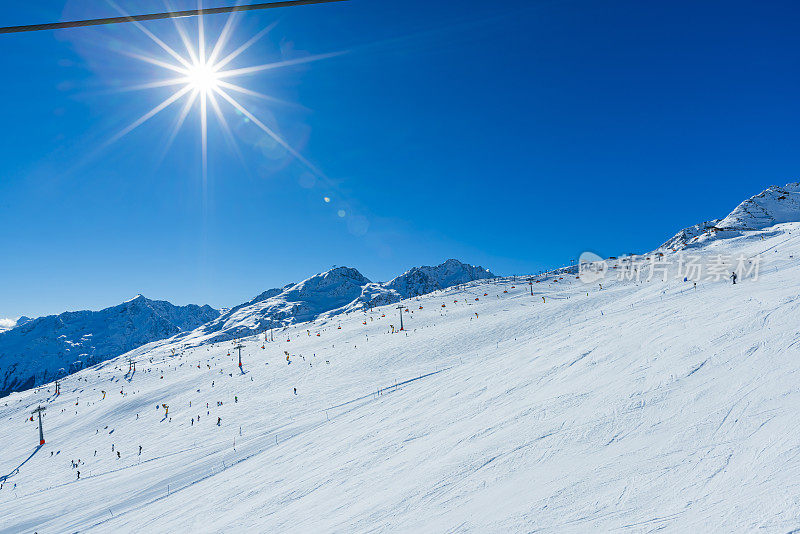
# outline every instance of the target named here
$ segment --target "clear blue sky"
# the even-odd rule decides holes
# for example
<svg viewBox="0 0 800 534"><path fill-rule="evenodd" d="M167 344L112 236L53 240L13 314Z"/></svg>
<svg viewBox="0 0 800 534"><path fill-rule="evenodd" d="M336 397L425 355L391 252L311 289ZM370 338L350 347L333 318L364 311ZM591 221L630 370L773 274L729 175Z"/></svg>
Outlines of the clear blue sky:
<svg viewBox="0 0 800 534"><path fill-rule="evenodd" d="M605 255L653 249L682 227L727 214L738 202L770 185L797 180L800 139L800 7L797 2L681 1L662 2L618 1L352 0L346 3L255 12L242 16L232 39L236 46L276 20L277 27L233 62L240 67L336 51L347 53L322 61L257 73L237 81L287 102L275 103L243 95L240 101L280 134L326 176L316 178L250 122L225 108L238 149L233 149L212 116L209 128L209 184L204 211L198 113L193 109L168 153L161 155L180 108L177 103L110 146L106 141L170 94L170 88L126 93L116 89L171 76L169 72L123 54L134 50L165 58L161 50L133 25L0 36L2 142L0 146L0 317L33 316L113 305L138 293L183 304L236 305L265 289L301 279L336 264L354 266L374 281L388 279L415 265L438 263L452 256L509 275L562 265L586 249ZM63 0L2 6L1 25L117 15L111 6L96 0ZM172 21L147 23L147 27L167 43L180 46ZM162 10L162 0L120 0L122 8L139 13ZM208 40L215 38L227 16L207 17ZM191 8L194 1L175 1L176 8Z"/></svg>

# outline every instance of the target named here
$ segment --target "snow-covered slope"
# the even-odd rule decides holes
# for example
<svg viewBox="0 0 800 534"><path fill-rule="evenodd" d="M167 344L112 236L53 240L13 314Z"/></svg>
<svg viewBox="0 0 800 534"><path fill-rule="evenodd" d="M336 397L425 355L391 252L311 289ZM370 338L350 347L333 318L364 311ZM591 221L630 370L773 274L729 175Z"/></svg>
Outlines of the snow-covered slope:
<svg viewBox="0 0 800 534"><path fill-rule="evenodd" d="M696 242L699 237L716 231L716 225L722 219L716 219L703 222L683 229L659 247L660 250L671 250L675 251L684 249L690 243Z"/></svg>
<svg viewBox="0 0 800 534"><path fill-rule="evenodd" d="M759 194L747 199L738 206L726 217L715 226L724 230L748 230L761 229L781 223L797 221L800 214L800 183L788 183L785 187L771 186Z"/></svg>
<svg viewBox="0 0 800 534"><path fill-rule="evenodd" d="M763 229L780 223L800 221L800 183L794 182L781 187L777 186L771 186L760 193L742 202L729 214L725 218L709 221L683 229L662 245L658 249L669 250L681 250L689 246L703 243L718 238L727 238L736 235L742 231Z"/></svg>
<svg viewBox="0 0 800 534"><path fill-rule="evenodd" d="M219 316L219 312L208 306L177 306L165 301L153 301L140 295L124 303L98 311L69 312L20 322L13 328L0 334L0 398L14 390L26 389L93 364L119 355L141 345L191 329Z"/></svg>
<svg viewBox="0 0 800 534"><path fill-rule="evenodd" d="M712 236L698 229L658 254L609 261L603 283L582 284L571 266L542 275L530 286L499 278L457 281L446 266L435 273L456 285L402 301L405 330L400 331L397 305L375 306L376 299L411 295L429 282L415 270L385 284L373 284L353 269L339 268L265 293L227 313L227 321L133 351L68 376L58 397L50 383L0 400L0 534L23 532L608 532L794 532L800 528L799 386L800 364L800 291L800 214L766 194L757 202L777 224L750 230L768 219L749 204ZM274 343L261 334L240 338L243 366L239 369L234 342L208 342L218 335L257 328L260 320L277 327ZM688 239L692 257L708 270L688 276L682 248ZM37 423L29 414L43 404L46 444L38 449ZM735 285L718 270L722 259L746 272ZM656 276L647 276L648 259L663 260ZM134 370L125 360L136 356Z"/></svg>
<svg viewBox="0 0 800 534"><path fill-rule="evenodd" d="M413 295L420 295L476 280L495 277L489 270L451 259L439 265L415 267L386 283L372 283L355 268L339 267L315 275L301 282L266 291L248 302L233 308L216 319L190 332L184 333L162 343L177 343L192 345L232 339L261 332L269 328L275 328L396 302ZM152 346L142 347L141 352L149 351Z"/></svg>
<svg viewBox="0 0 800 534"><path fill-rule="evenodd" d="M392 305L285 326L270 344L261 335L242 339L243 369L237 368L237 353L230 342L183 348L179 343L161 346L139 356L135 372L130 372L124 356L78 372L62 383L62 395L54 397L52 385L11 395L0 403L0 533L34 532L610 532L790 532L800 527L800 456L798 452L800 397L800 334L796 328L800 309L800 223L789 223L703 244L692 249L706 263L721 255L762 259L759 278L700 280L696 288L677 274L677 253L664 253L671 265L667 282L618 276L625 264L612 261L602 290L565 273L543 277L530 288L507 279L480 280L406 300L405 331L397 332L399 311ZM46 444L38 450L37 422L27 419L38 404L47 405L44 421ZM342 272L353 280L341 303L356 294L360 277Z"/></svg>

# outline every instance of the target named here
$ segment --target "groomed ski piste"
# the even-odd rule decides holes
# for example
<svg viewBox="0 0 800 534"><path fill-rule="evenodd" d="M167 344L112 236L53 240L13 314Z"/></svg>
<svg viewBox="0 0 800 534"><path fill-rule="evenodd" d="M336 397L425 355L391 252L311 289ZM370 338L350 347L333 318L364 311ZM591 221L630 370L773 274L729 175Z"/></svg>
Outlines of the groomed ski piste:
<svg viewBox="0 0 800 534"><path fill-rule="evenodd" d="M273 342L260 335L242 339L242 370L233 341L189 348L167 344L138 355L133 373L125 355L67 377L55 397L53 383L0 400L0 532L576 532L599 531L642 532L789 532L800 527L800 223L791 222L700 243L690 250L709 266L720 254L760 262L758 276L742 276L735 286L728 277L685 281L677 272L679 252L666 249L667 281L617 275L626 268L623 260L611 260L605 278L587 285L570 268L534 278L483 280L403 301L403 332L396 304L275 330ZM39 405L47 406L43 421L46 444L38 449L38 425L30 412Z"/></svg>

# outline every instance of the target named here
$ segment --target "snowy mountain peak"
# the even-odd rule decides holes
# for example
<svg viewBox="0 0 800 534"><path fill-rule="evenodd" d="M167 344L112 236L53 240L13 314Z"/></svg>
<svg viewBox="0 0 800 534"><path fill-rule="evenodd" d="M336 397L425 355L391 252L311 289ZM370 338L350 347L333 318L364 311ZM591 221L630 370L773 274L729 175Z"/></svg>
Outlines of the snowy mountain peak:
<svg viewBox="0 0 800 534"><path fill-rule="evenodd" d="M0 398L12 391L29 388L55 378L60 369L72 372L119 355L147 343L193 329L206 322L219 316L219 312L208 306L176 306L166 301L154 301L137 294L135 298L99 311L87 311L67 312L25 321L18 320L15 327L0 333Z"/></svg>
<svg viewBox="0 0 800 534"><path fill-rule="evenodd" d="M306 291L323 291L332 290L336 291L340 287L357 286L360 287L371 282L356 269L342 266L340 267L335 267L325 272L312 276L294 287Z"/></svg>
<svg viewBox="0 0 800 534"><path fill-rule="evenodd" d="M730 214L719 222L716 226L721 229L730 230L756 230L782 223L800 221L800 183L794 182L781 187L777 186L772 186L739 204Z"/></svg>
<svg viewBox="0 0 800 534"><path fill-rule="evenodd" d="M741 231L758 230L782 223L800 221L800 183L794 182L781 187L772 186L742 202L729 214L724 218L705 222L683 229L658 248L669 250L680 250L689 246L701 244L718 237L730 237Z"/></svg>
<svg viewBox="0 0 800 534"><path fill-rule="evenodd" d="M495 277L489 270L450 259L439 265L415 267L386 283L373 283L355 268L339 266L312 276L298 283L266 291L248 302L233 308L228 312L191 332L178 334L176 339L192 345L237 338L261 332L269 328L283 327L287 325L324 318L393 302L475 280ZM140 351L149 350L149 347L141 347Z"/></svg>
<svg viewBox="0 0 800 534"><path fill-rule="evenodd" d="M466 264L454 259L449 259L441 264L434 266L427 266L415 267L386 283L385 287L395 291L404 298L425 294L438 290L475 280L496 277L489 270L482 267Z"/></svg>

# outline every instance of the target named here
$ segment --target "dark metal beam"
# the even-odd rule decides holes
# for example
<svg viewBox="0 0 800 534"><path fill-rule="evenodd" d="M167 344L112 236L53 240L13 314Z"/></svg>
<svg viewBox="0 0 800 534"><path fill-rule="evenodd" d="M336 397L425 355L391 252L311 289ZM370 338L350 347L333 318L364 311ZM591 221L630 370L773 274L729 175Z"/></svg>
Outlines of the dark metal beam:
<svg viewBox="0 0 800 534"><path fill-rule="evenodd" d="M294 6L339 2L348 0L284 0L282 1L223 7L208 8L149 14L124 16L105 18L31 25L0 27L0 34L25 32L82 27L100 25L114 24L137 21L142 21L199 16L213 14L247 11Z"/></svg>

